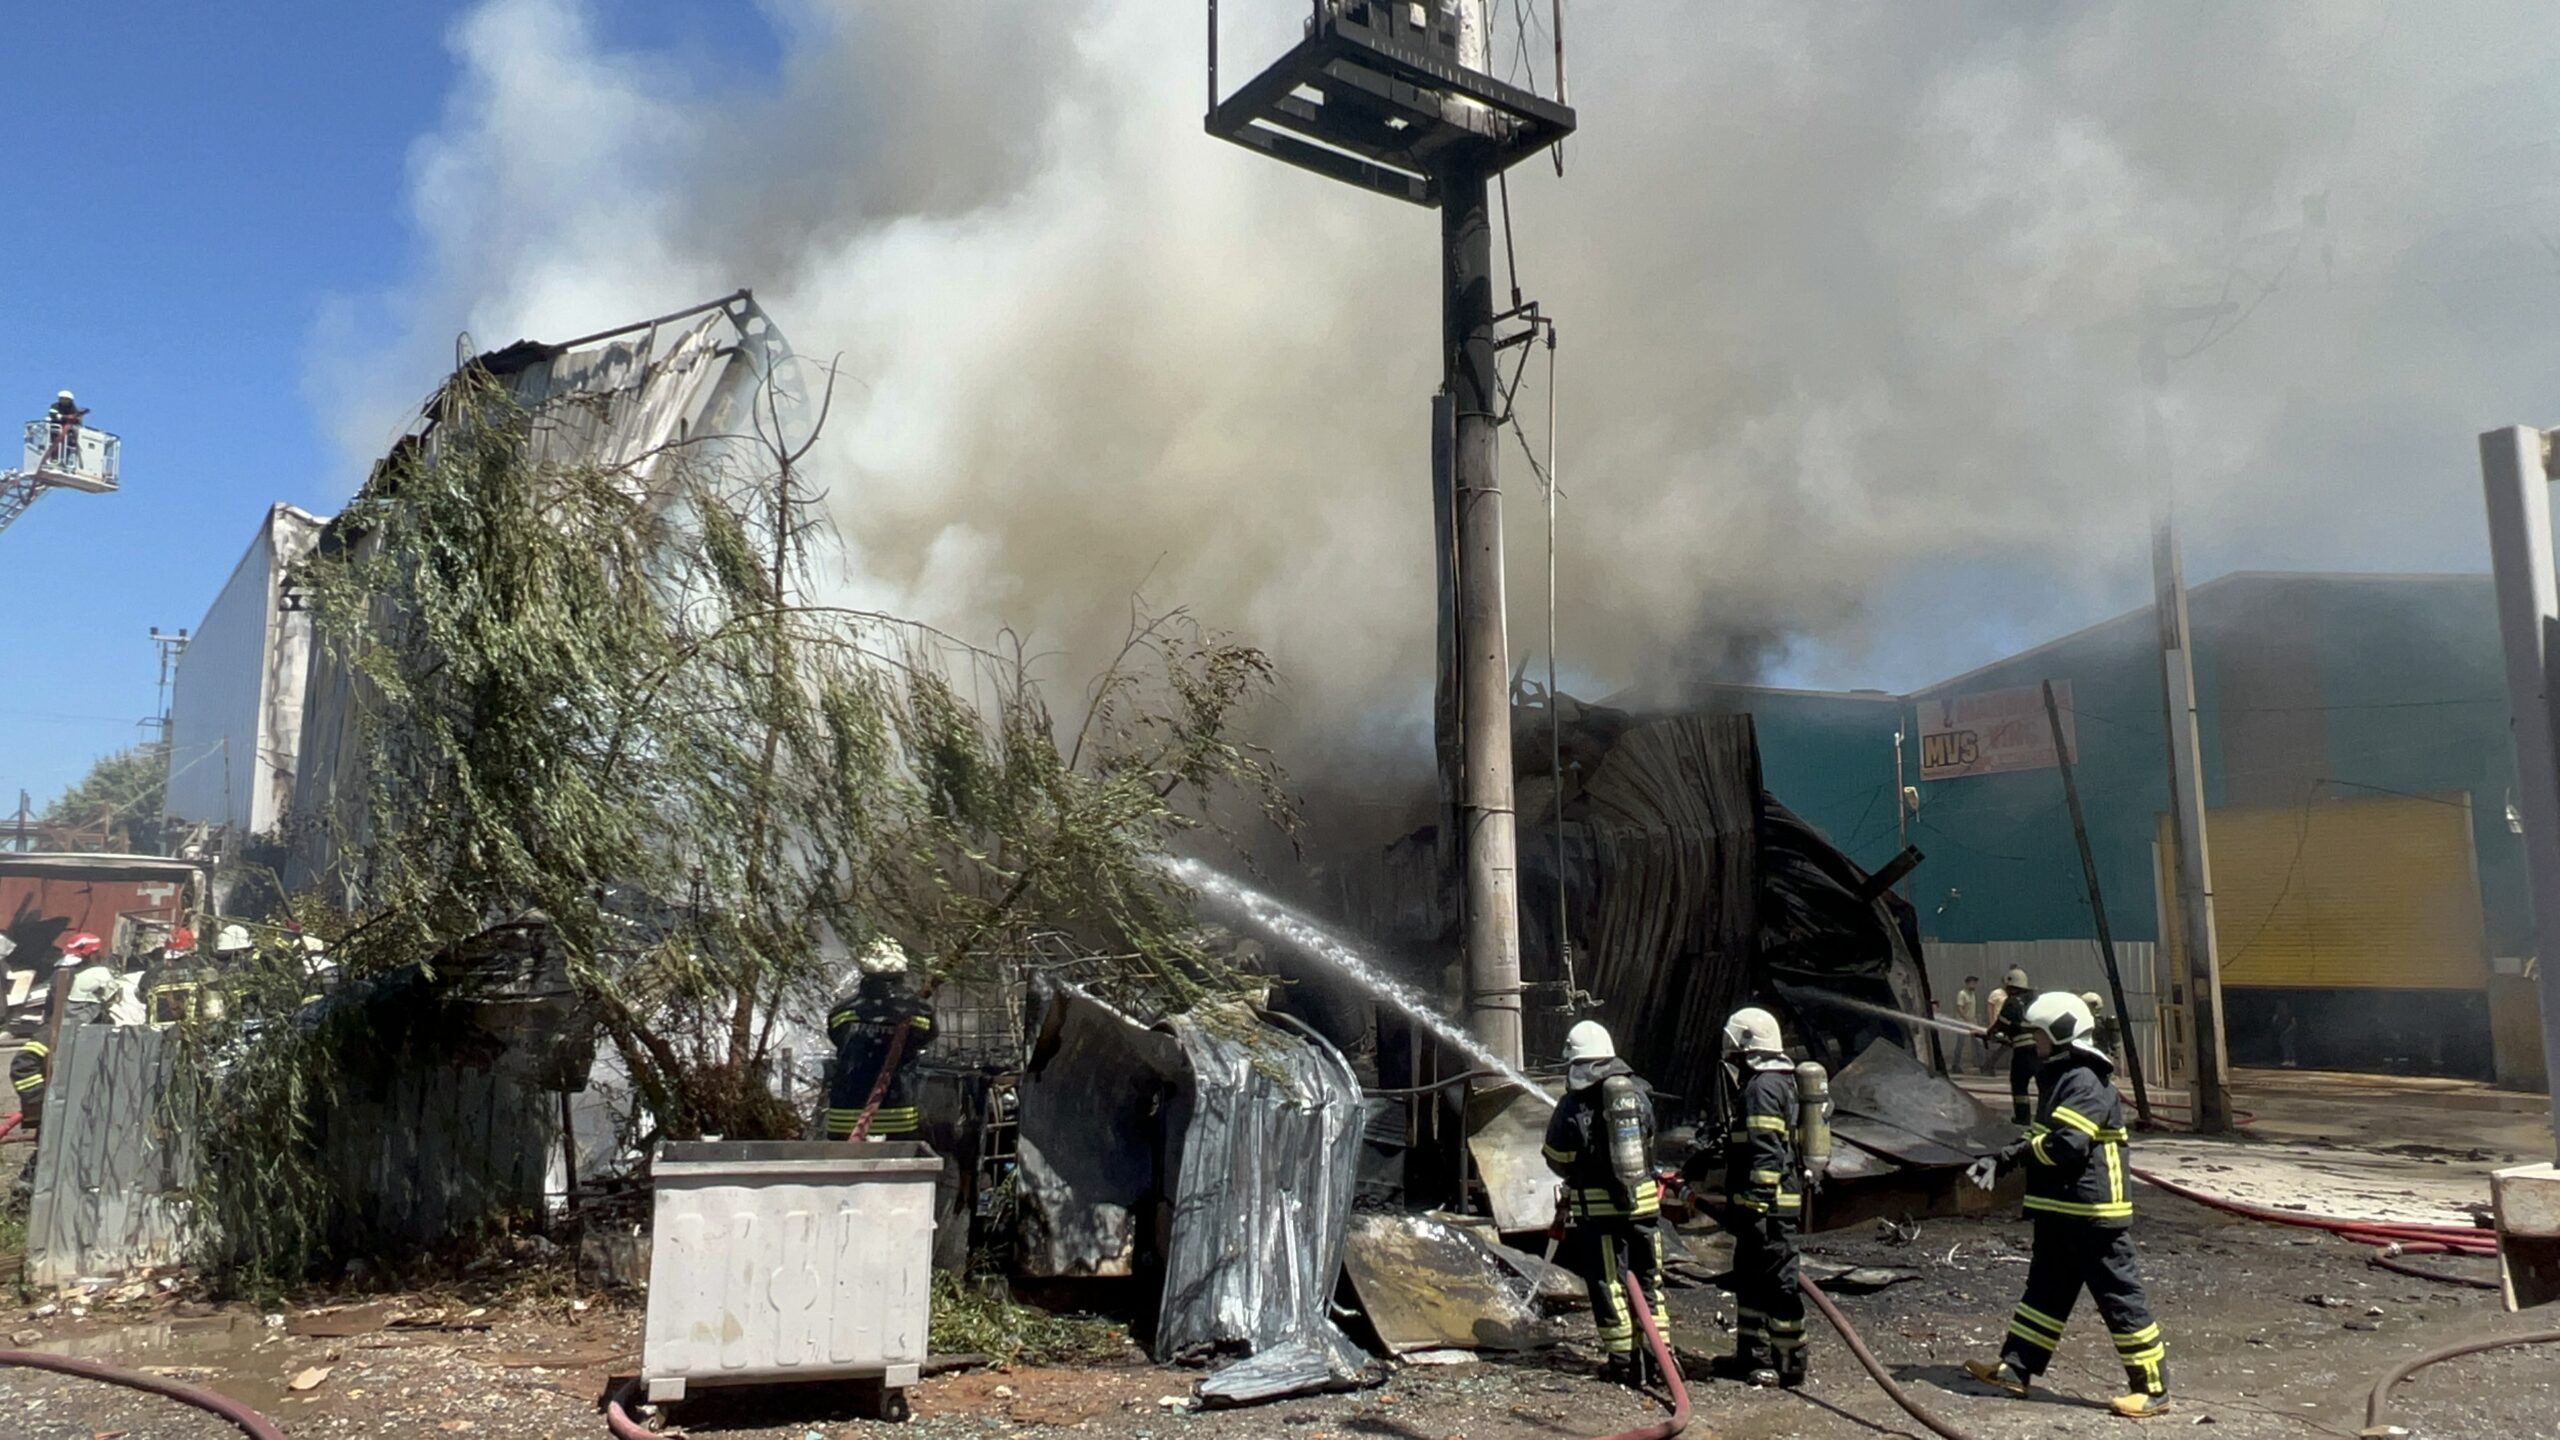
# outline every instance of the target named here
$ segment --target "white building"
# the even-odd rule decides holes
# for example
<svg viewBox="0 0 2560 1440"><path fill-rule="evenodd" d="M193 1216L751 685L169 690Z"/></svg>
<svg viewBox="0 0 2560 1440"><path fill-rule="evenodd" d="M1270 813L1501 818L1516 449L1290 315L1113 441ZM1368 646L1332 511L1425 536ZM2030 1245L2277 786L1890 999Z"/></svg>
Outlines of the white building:
<svg viewBox="0 0 2560 1440"><path fill-rule="evenodd" d="M164 808L173 823L238 837L267 833L288 813L292 799L311 646L310 617L290 606L286 573L317 543L323 520L291 505L276 504L262 520L240 562L190 638L175 668L170 704L170 772Z"/></svg>

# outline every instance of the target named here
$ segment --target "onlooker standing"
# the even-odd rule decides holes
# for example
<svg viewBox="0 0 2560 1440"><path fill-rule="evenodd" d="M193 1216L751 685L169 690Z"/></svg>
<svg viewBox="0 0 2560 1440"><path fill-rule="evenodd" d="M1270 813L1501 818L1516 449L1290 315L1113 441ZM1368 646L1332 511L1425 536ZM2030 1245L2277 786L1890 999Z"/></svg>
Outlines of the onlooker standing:
<svg viewBox="0 0 2560 1440"><path fill-rule="evenodd" d="M1976 988L1979 982L1978 976L1967 975L1955 999L1957 1018L1970 1030L1979 1031L1982 1023L1981 1000ZM1977 1033L1961 1039L1957 1046L1956 1066L1959 1070L1970 1068L1982 1073L1989 1072L1988 1049Z"/></svg>

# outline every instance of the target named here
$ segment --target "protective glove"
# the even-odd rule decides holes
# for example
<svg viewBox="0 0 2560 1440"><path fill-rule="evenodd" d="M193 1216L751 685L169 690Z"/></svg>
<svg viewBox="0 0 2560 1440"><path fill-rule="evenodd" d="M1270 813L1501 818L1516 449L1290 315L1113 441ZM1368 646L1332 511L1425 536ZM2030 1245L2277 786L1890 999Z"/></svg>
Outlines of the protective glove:
<svg viewBox="0 0 2560 1440"><path fill-rule="evenodd" d="M1999 1162L1996 1156L1986 1156L1976 1160L1966 1171L1966 1179L1980 1189L1987 1192L1996 1188L1999 1172Z"/></svg>

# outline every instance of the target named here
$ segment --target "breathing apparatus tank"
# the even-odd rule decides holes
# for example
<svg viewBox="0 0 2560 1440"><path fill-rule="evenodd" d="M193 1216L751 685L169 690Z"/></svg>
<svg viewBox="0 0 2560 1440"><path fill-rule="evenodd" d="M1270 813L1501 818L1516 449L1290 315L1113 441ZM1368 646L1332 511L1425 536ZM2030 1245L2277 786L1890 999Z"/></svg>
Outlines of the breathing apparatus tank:
<svg viewBox="0 0 2560 1440"><path fill-rule="evenodd" d="M1643 1121L1642 1100L1635 1078L1621 1073L1602 1081L1599 1111L1613 1178L1631 1194L1654 1173Z"/></svg>
<svg viewBox="0 0 2560 1440"><path fill-rule="evenodd" d="M1831 1109L1827 1071L1818 1063L1808 1060L1796 1065L1798 1105L1795 1127L1796 1146L1809 1186L1818 1186L1826 1174L1833 1150L1829 1121Z"/></svg>

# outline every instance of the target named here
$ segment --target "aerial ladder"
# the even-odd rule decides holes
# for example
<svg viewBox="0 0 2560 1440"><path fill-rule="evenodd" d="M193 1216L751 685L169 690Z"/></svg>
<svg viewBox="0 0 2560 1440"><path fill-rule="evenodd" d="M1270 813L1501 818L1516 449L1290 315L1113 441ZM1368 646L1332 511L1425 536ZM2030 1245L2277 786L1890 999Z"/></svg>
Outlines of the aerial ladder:
<svg viewBox="0 0 2560 1440"><path fill-rule="evenodd" d="M0 531L4 531L49 489L65 489L91 494L115 493L119 487L120 438L83 422L87 412L78 408L66 390L44 416L26 423L20 466L0 472Z"/></svg>

